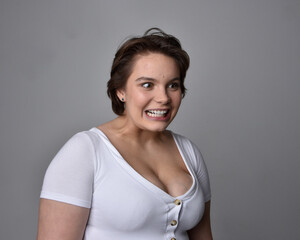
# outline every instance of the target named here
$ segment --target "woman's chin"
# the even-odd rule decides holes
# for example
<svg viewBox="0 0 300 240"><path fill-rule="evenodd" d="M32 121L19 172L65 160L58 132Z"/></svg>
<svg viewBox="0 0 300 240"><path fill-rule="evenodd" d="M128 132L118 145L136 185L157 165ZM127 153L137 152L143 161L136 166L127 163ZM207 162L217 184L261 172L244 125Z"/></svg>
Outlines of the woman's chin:
<svg viewBox="0 0 300 240"><path fill-rule="evenodd" d="M149 124L146 125L148 126L145 126L145 129L149 130L147 131L156 132L162 132L166 130L170 123L171 122L153 122Z"/></svg>

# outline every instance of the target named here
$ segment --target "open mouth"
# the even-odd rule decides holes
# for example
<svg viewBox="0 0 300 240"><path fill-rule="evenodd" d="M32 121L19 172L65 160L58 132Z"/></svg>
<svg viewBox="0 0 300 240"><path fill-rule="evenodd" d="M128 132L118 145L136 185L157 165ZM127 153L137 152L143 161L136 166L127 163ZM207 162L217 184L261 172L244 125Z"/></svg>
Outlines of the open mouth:
<svg viewBox="0 0 300 240"><path fill-rule="evenodd" d="M147 110L145 111L148 116L151 117L166 117L168 115L169 111L169 109L165 109L167 110Z"/></svg>

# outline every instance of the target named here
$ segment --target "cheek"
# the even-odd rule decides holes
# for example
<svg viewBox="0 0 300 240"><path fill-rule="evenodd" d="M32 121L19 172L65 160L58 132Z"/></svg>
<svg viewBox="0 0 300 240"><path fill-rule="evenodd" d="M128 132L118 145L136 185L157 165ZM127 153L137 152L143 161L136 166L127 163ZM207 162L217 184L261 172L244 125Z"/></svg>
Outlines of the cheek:
<svg viewBox="0 0 300 240"><path fill-rule="evenodd" d="M133 99L136 105L140 105L141 106L148 102L151 98L150 94L146 92L138 91L134 94L133 95L132 99Z"/></svg>
<svg viewBox="0 0 300 240"><path fill-rule="evenodd" d="M177 93L172 96L172 100L174 107L177 106L175 107L179 107L181 103L182 97L181 98L181 93L179 94Z"/></svg>
<svg viewBox="0 0 300 240"><path fill-rule="evenodd" d="M127 108L131 108L131 109L135 108L137 110L144 109L151 100L151 95L149 93L145 92L136 91L132 94L128 95L127 100L128 100L127 104Z"/></svg>

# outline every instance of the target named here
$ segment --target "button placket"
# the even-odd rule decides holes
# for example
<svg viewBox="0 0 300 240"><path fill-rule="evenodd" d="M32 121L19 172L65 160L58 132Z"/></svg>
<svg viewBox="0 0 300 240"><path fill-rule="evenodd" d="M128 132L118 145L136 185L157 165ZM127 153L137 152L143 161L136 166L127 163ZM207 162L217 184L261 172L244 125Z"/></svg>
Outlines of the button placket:
<svg viewBox="0 0 300 240"><path fill-rule="evenodd" d="M179 215L182 208L182 200L178 199L176 199L169 205L170 207L170 208L168 216L168 227L167 225L168 239L171 240L176 240L175 235L175 230L177 229L179 222Z"/></svg>

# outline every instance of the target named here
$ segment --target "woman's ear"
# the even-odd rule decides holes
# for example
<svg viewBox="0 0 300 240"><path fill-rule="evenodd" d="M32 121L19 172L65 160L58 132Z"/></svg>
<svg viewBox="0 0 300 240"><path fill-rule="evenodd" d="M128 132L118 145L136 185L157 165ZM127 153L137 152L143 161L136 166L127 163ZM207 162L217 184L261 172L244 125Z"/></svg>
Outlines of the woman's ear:
<svg viewBox="0 0 300 240"><path fill-rule="evenodd" d="M118 90L117 89L116 93L118 97L121 102L125 102L125 91L122 89Z"/></svg>

